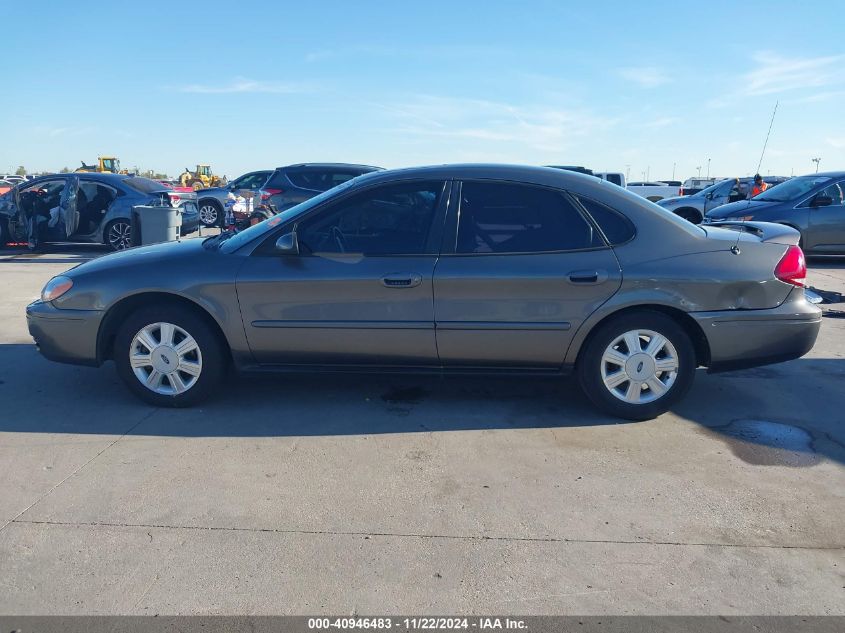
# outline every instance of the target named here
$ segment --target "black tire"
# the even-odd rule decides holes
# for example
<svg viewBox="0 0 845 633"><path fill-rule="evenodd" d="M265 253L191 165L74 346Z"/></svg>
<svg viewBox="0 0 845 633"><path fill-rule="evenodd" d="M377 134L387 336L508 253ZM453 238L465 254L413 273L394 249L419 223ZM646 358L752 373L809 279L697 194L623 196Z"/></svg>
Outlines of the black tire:
<svg viewBox="0 0 845 633"><path fill-rule="evenodd" d="M132 246L132 240L131 223L129 219L123 218L118 218L108 223L104 229L103 234L103 243L115 251L124 250Z"/></svg>
<svg viewBox="0 0 845 633"><path fill-rule="evenodd" d="M616 417L638 421L651 419L667 411L684 396L692 385L697 365L695 351L690 337L681 325L667 315L654 311L642 310L621 315L603 324L591 334L579 356L577 370L579 383L586 396L602 411ZM671 373L662 374L659 384L665 387L663 380L672 381L663 394L650 401L636 404L629 402L614 394L604 381L603 373L614 367L614 363L606 363L603 359L605 353L615 341L625 333L639 330L650 331L665 337L676 354L677 368L672 379ZM625 385L635 390L635 399L653 398L656 392L642 382L645 378L623 381L618 387L621 391ZM643 371L643 363L633 359L631 366L631 372ZM661 361L674 355L660 355ZM627 347L624 354L631 355ZM647 342L640 338L640 344Z"/></svg>
<svg viewBox="0 0 845 633"><path fill-rule="evenodd" d="M198 206L198 210L200 223L205 227L217 227L222 226L223 220L223 210L221 205L215 201L211 200L202 200Z"/></svg>
<svg viewBox="0 0 845 633"><path fill-rule="evenodd" d="M207 399L214 394L224 377L228 366L228 356L219 335L205 319L192 309L177 305L160 304L142 308L131 314L121 325L116 335L113 356L118 374L130 390L143 401L158 407L187 407ZM190 335L196 343L198 351L195 356L200 362L201 370L194 383L181 393L159 393L144 385L132 366L130 358L133 349L144 350L132 341L143 329L158 323L168 323ZM163 388L172 388L175 384L167 377L161 381ZM153 372L141 369L147 377ZM161 352L150 352L152 357Z"/></svg>

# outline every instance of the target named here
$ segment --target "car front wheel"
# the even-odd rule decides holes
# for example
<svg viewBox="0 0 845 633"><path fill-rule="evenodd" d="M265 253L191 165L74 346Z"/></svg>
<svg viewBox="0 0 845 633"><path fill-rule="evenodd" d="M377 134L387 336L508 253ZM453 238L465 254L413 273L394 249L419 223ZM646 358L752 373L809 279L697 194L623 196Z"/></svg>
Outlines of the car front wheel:
<svg viewBox="0 0 845 633"><path fill-rule="evenodd" d="M221 219L221 213L217 206L213 202L204 201L199 208L199 217L201 224L205 227L209 227L218 226Z"/></svg>
<svg viewBox="0 0 845 633"><path fill-rule="evenodd" d="M137 311L124 321L117 334L113 354L118 373L132 392L143 400L156 406L179 407L189 406L208 398L216 389L225 374L227 357L217 334L207 322L191 310L180 306L155 306Z"/></svg>
<svg viewBox="0 0 845 633"><path fill-rule="evenodd" d="M641 311L620 316L599 327L590 337L579 359L577 367L579 382L586 395L599 409L614 416L632 420L645 420L653 418L666 411L683 397L692 384L697 363L694 348L689 336L681 326L668 316L657 312Z"/></svg>

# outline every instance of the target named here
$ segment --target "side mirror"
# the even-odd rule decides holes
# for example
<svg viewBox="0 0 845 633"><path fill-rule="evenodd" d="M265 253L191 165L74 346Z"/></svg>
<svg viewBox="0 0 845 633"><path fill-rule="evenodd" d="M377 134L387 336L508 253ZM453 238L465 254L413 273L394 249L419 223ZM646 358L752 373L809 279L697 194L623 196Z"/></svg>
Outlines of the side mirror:
<svg viewBox="0 0 845 633"><path fill-rule="evenodd" d="M818 194L813 199L810 206L813 207L819 207L828 206L833 203L833 199L829 196Z"/></svg>
<svg viewBox="0 0 845 633"><path fill-rule="evenodd" d="M292 231L292 232L284 234L278 238L275 244L275 249L279 254L290 255L299 255L299 245L296 231Z"/></svg>

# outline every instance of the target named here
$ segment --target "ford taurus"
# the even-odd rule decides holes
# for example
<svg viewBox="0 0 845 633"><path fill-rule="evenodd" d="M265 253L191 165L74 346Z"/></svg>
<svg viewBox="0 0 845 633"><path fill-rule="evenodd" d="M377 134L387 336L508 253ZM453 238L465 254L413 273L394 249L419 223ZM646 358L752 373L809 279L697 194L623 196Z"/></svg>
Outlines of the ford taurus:
<svg viewBox="0 0 845 633"><path fill-rule="evenodd" d="M110 358L131 391L154 406L187 406L212 396L230 365L240 370L277 370L574 373L587 396L604 412L630 419L649 419L672 407L690 387L698 366L718 371L795 359L812 348L820 327L821 311L806 301L803 286L806 269L796 230L782 225L754 223L696 226L617 186L580 174L547 168L495 165L454 165L375 172L355 178L242 232L132 249L87 262L47 282L40 300L27 306L28 327L43 355L52 360L98 366Z"/></svg>

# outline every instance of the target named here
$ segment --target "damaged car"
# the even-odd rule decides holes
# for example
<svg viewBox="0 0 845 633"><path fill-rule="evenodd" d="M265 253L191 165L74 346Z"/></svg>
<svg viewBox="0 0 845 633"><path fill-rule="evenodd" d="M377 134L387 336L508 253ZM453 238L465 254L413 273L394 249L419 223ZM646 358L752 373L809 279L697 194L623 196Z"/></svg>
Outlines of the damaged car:
<svg viewBox="0 0 845 633"><path fill-rule="evenodd" d="M821 326L821 311L804 297L806 269L797 231L779 224L757 223L696 226L618 186L581 174L549 168L499 165L448 165L374 172L354 178L243 231L133 249L88 261L48 281L38 301L27 306L28 328L42 354L50 360L98 366L110 359L133 394L156 406L188 406L217 394L229 368L262 371L383 371L576 375L586 395L603 411L625 419L649 419L673 407L691 386L698 367L721 371L797 359L812 348Z"/></svg>
<svg viewBox="0 0 845 633"><path fill-rule="evenodd" d="M78 173L45 176L16 186L0 197L0 244L11 242L25 242L32 251L43 244L64 242L105 244L114 250L122 250L132 245L132 208L136 206L179 206L182 211L182 235L196 230L199 222L195 201L183 199L182 193L177 200L162 184L142 177L102 173Z"/></svg>

